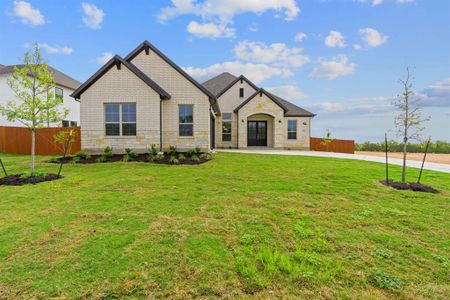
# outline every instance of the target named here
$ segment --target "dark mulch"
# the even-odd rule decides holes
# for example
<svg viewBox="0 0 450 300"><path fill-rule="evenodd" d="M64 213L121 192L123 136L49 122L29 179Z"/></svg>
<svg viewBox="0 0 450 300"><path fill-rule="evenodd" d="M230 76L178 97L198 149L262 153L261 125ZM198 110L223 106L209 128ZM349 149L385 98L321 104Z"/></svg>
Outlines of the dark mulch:
<svg viewBox="0 0 450 300"><path fill-rule="evenodd" d="M421 192L432 193L439 193L439 191L429 186L423 185L424 184L412 183L404 183L392 181L390 180L387 184L385 179L380 181L383 185L389 186L398 190L409 190Z"/></svg>
<svg viewBox="0 0 450 300"><path fill-rule="evenodd" d="M41 182L57 180L58 179L63 178L63 176L58 177L58 175L56 174L46 174L45 176L39 177L27 177L23 178L22 179L21 174L15 174L0 178L0 185L8 185L19 186L29 184L36 184Z"/></svg>
<svg viewBox="0 0 450 300"><path fill-rule="evenodd" d="M190 157L186 153L185 155L186 159L183 161L179 161L179 165L197 165L202 164L209 161L208 159L202 158L198 154L200 161L192 161ZM91 155L91 157L87 159L81 159L76 163L84 164L103 163L98 161L101 155ZM128 162L148 162L148 154L139 154L138 157L129 160ZM57 159L56 161L48 161L51 163L73 163L73 156L68 156L63 159L62 157ZM124 155L120 154L115 154L104 163L118 162L123 160ZM166 153L164 159L160 160L156 160L152 163L161 164L169 164L170 156ZM178 155L175 156L178 158Z"/></svg>

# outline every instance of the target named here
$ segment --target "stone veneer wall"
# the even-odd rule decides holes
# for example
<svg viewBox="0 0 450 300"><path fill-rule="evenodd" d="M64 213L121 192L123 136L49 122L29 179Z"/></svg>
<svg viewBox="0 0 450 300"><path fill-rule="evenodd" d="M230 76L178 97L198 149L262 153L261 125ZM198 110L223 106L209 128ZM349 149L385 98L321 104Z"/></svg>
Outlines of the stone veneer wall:
<svg viewBox="0 0 450 300"><path fill-rule="evenodd" d="M114 66L81 95L80 103L81 119L81 141L82 149L94 153L101 153L106 146L112 146L115 153L123 153L126 148L131 148L143 153L149 144L159 144L159 114L160 98L158 94L140 79L124 66L119 70ZM132 137L109 137L105 136L105 120L104 103L125 103L128 102L136 102L137 135Z"/></svg>
<svg viewBox="0 0 450 300"><path fill-rule="evenodd" d="M188 80L169 64L154 52L150 50L148 55L143 51L138 54L131 62L132 63L171 95L171 99L163 102L163 147L165 151L172 145L182 150L186 150L195 147L199 147L203 150L210 150L210 106L209 97ZM193 128L194 132L193 137L180 137L178 132L179 124L179 114L178 106L181 104L192 104L194 107L194 123Z"/></svg>

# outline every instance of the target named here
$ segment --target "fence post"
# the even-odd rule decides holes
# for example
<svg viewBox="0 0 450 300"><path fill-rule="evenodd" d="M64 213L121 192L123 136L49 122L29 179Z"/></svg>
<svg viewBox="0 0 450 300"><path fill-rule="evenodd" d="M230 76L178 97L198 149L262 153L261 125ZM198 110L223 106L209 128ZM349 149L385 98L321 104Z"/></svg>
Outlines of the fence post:
<svg viewBox="0 0 450 300"><path fill-rule="evenodd" d="M3 171L5 175L6 178L8 176L6 170L2 161L2 159L0 159L0 163L2 167Z"/></svg>
<svg viewBox="0 0 450 300"><path fill-rule="evenodd" d="M419 185L420 183L421 177L424 165L424 164L428 150L431 139L431 136L430 136L427 143L423 159L419 175L417 182Z"/></svg>
<svg viewBox="0 0 450 300"><path fill-rule="evenodd" d="M389 170L388 163L388 148L387 133L385 133L385 147L386 163L386 184L389 184L389 173L388 168Z"/></svg>

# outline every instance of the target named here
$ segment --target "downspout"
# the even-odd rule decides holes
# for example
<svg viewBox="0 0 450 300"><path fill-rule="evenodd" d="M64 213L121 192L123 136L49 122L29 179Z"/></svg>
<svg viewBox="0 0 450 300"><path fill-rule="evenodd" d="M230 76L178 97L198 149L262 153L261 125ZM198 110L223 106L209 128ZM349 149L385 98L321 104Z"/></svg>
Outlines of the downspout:
<svg viewBox="0 0 450 300"><path fill-rule="evenodd" d="M240 126L239 117L239 110L237 113L237 127L236 125L237 133L237 149L239 149L239 139L240 141L239 134L239 124Z"/></svg>
<svg viewBox="0 0 450 300"><path fill-rule="evenodd" d="M160 99L160 152L162 152L163 147L162 143L163 141L162 124L162 101L164 100Z"/></svg>

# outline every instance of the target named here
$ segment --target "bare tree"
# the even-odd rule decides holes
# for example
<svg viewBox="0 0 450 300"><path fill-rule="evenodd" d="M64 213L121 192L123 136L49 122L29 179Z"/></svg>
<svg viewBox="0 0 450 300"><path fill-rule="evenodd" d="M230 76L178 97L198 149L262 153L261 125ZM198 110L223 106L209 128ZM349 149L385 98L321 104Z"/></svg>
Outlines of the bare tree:
<svg viewBox="0 0 450 300"><path fill-rule="evenodd" d="M402 183L406 183L406 167L407 145L410 140L420 140L421 133L425 128L422 123L430 120L430 117L422 118L419 103L420 99L416 97L414 92L412 90L412 82L413 78L412 73L409 67L407 67L405 77L399 80L399 81L403 88L402 94L398 96L396 100L393 101L393 105L398 108L400 112L398 114L395 118L395 125L397 132L397 136L403 138L403 155L402 178Z"/></svg>

